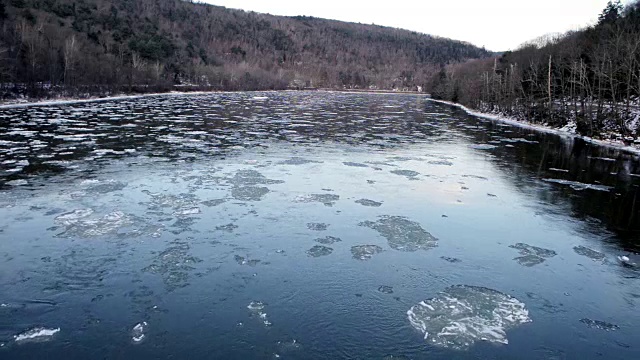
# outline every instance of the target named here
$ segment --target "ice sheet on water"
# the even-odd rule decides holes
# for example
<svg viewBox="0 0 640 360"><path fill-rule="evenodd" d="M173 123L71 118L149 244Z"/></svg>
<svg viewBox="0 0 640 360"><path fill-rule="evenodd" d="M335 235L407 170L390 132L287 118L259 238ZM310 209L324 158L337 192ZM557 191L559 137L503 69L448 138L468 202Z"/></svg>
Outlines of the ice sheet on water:
<svg viewBox="0 0 640 360"><path fill-rule="evenodd" d="M603 321L588 319L589 318L584 318L579 321L587 325L588 327L607 331L614 331L619 329L619 326L614 324L608 323Z"/></svg>
<svg viewBox="0 0 640 360"><path fill-rule="evenodd" d="M292 157L292 158L279 162L278 163L278 164L287 165L302 165L316 163L323 163L322 161L312 160L304 158L298 157Z"/></svg>
<svg viewBox="0 0 640 360"><path fill-rule="evenodd" d="M417 177L421 173L411 170L393 170L390 172L396 175L403 176L404 176L410 179Z"/></svg>
<svg viewBox="0 0 640 360"><path fill-rule="evenodd" d="M330 255L333 251L333 249L332 248L321 245L316 245L306 251L307 255L313 257L318 257Z"/></svg>
<svg viewBox="0 0 640 360"><path fill-rule="evenodd" d="M187 242L174 241L168 248L156 255L152 263L142 270L154 274L160 275L168 291L172 291L176 289L188 286L190 274L195 269L195 265L203 260L193 256L189 253L190 247Z"/></svg>
<svg viewBox="0 0 640 360"><path fill-rule="evenodd" d="M263 174L255 170L238 170L235 174L229 181L232 185L239 186L251 186L260 185L281 184L285 182L281 180L275 180L266 178Z"/></svg>
<svg viewBox="0 0 640 360"><path fill-rule="evenodd" d="M222 204L227 201L224 199L213 199L209 200L203 201L200 203L208 207L214 207Z"/></svg>
<svg viewBox="0 0 640 360"><path fill-rule="evenodd" d="M531 267L543 263L547 259L556 256L557 254L555 251L526 244L522 243L518 243L510 246L510 248L517 249L522 256L514 258L518 263L522 265L527 267Z"/></svg>
<svg viewBox="0 0 640 360"><path fill-rule="evenodd" d="M305 203L318 202L330 207L334 205L340 198L340 196L335 194L328 194L313 194L303 195L296 197L295 201Z"/></svg>
<svg viewBox="0 0 640 360"><path fill-rule="evenodd" d="M14 336L14 341L18 343L29 342L38 342L47 341L51 339L54 335L60 332L60 328L52 328L36 327Z"/></svg>
<svg viewBox="0 0 640 360"><path fill-rule="evenodd" d="M146 320L135 325L132 329L131 334L133 343L139 343L143 341L146 337L147 327L148 329L148 322L147 324Z"/></svg>
<svg viewBox="0 0 640 360"><path fill-rule="evenodd" d="M468 146L470 147L470 148L478 150L491 150L497 148L497 146L488 144L473 144Z"/></svg>
<svg viewBox="0 0 640 360"><path fill-rule="evenodd" d="M234 186L231 191L231 195L234 199L242 201L260 201L266 195L271 191L267 187L255 186Z"/></svg>
<svg viewBox="0 0 640 360"><path fill-rule="evenodd" d="M369 207L380 207L382 204L382 202L378 202L373 200L363 198L363 199L356 200L355 202L361 205Z"/></svg>
<svg viewBox="0 0 640 360"><path fill-rule="evenodd" d="M234 255L234 260L240 265L242 265L255 266L261 262L261 260L255 259L249 259L248 257L244 257L239 255Z"/></svg>
<svg viewBox="0 0 640 360"><path fill-rule="evenodd" d="M119 191L124 189L128 184L114 180L98 181L92 182L94 181L85 181L80 184L85 187L88 193L97 194L105 194L111 192Z"/></svg>
<svg viewBox="0 0 640 360"><path fill-rule="evenodd" d="M531 321L525 304L515 298L492 289L481 287L462 285L448 287L434 298L423 301L409 309L407 313L411 325L417 330L423 333L426 341L436 346L461 350L467 349L477 341L485 341L504 344L508 343L506 330Z"/></svg>
<svg viewBox="0 0 640 360"><path fill-rule="evenodd" d="M317 238L313 241L315 241L321 244L328 245L333 244L337 242L341 242L342 240L338 237L331 236L327 236L322 238Z"/></svg>
<svg viewBox="0 0 640 360"><path fill-rule="evenodd" d="M307 223L307 227L309 230L320 231L324 231L328 229L329 225L330 224L320 223Z"/></svg>
<svg viewBox="0 0 640 360"><path fill-rule="evenodd" d="M389 246L393 249L401 251L408 251L427 250L438 246L438 239L422 228L419 223L400 216L391 216L385 215L380 217L374 222L370 221L360 222L360 226L368 227L377 231L387 239Z"/></svg>
<svg viewBox="0 0 640 360"><path fill-rule="evenodd" d="M435 165L447 166L451 166L455 165L451 162L446 160L434 160L432 161L428 161L428 164Z"/></svg>
<svg viewBox="0 0 640 360"><path fill-rule="evenodd" d="M369 167L368 165L360 163L352 162L343 162L343 165L353 167L358 167L365 168Z"/></svg>
<svg viewBox="0 0 640 360"><path fill-rule="evenodd" d="M66 226L66 230L60 234L61 236L72 237L76 236L81 237L97 237L117 233L120 229L132 226L135 224L135 218L120 211L114 211L98 218L87 218L87 216L73 218L69 219L69 216L74 216L67 213L59 216L55 219Z"/></svg>
<svg viewBox="0 0 640 360"><path fill-rule="evenodd" d="M581 245L573 248L574 251L578 254L589 258L595 261L601 261L605 260L606 255L602 253Z"/></svg>
<svg viewBox="0 0 640 360"><path fill-rule="evenodd" d="M382 252L384 250L380 246L374 245L357 245L351 247L351 251L353 259L362 260L369 260L374 255Z"/></svg>
<svg viewBox="0 0 640 360"><path fill-rule="evenodd" d="M588 189L593 190L607 192L611 191L613 187L603 185L582 183L581 182L565 180L563 179L558 179L546 178L542 181L560 184L569 186L576 191L580 191Z"/></svg>
<svg viewBox="0 0 640 360"><path fill-rule="evenodd" d="M87 209L78 209L68 212L62 214L56 217L55 221L64 225L70 225L76 222L81 219L91 215L95 212L91 209L85 208Z"/></svg>

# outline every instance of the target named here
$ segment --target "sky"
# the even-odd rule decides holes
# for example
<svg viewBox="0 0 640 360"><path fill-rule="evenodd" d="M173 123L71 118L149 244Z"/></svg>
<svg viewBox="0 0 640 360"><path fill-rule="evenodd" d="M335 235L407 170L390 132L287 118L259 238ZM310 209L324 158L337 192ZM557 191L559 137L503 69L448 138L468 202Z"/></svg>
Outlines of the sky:
<svg viewBox="0 0 640 360"><path fill-rule="evenodd" d="M302 15L346 21L395 27L458 40L466 41L478 46L483 46L492 51L504 51L516 48L523 43L549 33L561 33L571 30L575 30L596 22L599 15L609 0L417 0L289 0L200 0L208 3L232 8L271 14L291 16ZM622 3L627 3L633 0L627 0Z"/></svg>

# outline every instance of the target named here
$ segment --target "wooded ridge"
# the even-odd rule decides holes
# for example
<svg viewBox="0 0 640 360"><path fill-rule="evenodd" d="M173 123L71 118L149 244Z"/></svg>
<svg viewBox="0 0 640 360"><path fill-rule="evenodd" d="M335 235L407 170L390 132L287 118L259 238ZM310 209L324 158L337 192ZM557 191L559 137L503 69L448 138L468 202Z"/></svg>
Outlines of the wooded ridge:
<svg viewBox="0 0 640 360"><path fill-rule="evenodd" d="M534 123L539 123L593 137L612 137L629 143L637 140L640 123L640 2L636 1L624 8L618 1L611 1L600 15L598 23L583 30L559 35L541 37L501 56L446 65L429 85L434 98L457 102L479 111L502 115Z"/></svg>
<svg viewBox="0 0 640 360"><path fill-rule="evenodd" d="M7 0L0 4L0 80L5 98L20 92L42 97L56 89L80 93L110 91L159 91L180 88L219 90L245 90L303 88L375 89L417 90L425 87L443 65L492 56L490 52L467 43L388 27L341 22L310 17L283 17L229 9L222 7L176 0Z"/></svg>

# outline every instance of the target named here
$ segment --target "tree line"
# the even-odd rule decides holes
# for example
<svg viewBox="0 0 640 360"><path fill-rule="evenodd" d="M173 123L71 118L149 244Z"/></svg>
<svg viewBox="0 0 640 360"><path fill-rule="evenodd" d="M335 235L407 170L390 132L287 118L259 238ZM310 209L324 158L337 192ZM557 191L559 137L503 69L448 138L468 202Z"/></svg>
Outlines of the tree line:
<svg viewBox="0 0 640 360"><path fill-rule="evenodd" d="M559 35L548 35L527 43L516 50L507 52L499 56L443 66L432 79L430 85L434 97L460 103L481 111L500 114L537 123L543 123L556 127L574 127L579 134L591 136L600 136L606 133L614 134L622 140L629 141L638 134L639 127L640 65L640 1L635 2L625 7L618 1L610 1L599 17L598 23L582 30Z"/></svg>
<svg viewBox="0 0 640 360"><path fill-rule="evenodd" d="M0 5L0 82L4 98L22 92L35 96L45 96L56 89L68 92L133 91L156 91L184 87L226 90L247 90L319 87L338 88L415 90L419 86L424 88L442 65L491 56L490 52L467 43L381 26L348 23L302 16L280 17L179 0L4 0Z"/></svg>

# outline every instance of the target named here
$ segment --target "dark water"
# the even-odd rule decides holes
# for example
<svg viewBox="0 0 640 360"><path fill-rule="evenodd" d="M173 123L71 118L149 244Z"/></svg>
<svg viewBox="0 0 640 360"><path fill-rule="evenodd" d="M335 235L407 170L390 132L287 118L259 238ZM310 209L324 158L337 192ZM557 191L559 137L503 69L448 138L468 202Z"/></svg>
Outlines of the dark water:
<svg viewBox="0 0 640 360"><path fill-rule="evenodd" d="M61 105L0 109L0 359L178 358L389 359L640 359L640 268L619 262L618 255L637 263L640 228L638 192L640 166L637 157L573 140L482 120L418 96L284 92L162 96Z"/></svg>

